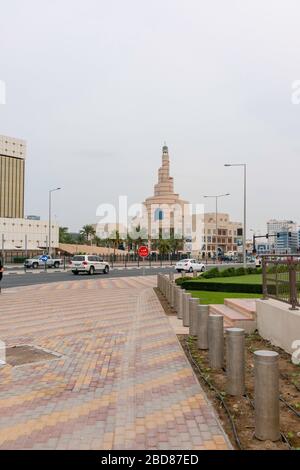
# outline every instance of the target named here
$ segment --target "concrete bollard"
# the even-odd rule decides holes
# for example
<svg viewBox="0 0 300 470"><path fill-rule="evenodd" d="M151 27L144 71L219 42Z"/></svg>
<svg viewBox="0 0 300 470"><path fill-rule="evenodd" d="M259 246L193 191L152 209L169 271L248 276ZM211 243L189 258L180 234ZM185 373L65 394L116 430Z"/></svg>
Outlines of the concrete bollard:
<svg viewBox="0 0 300 470"><path fill-rule="evenodd" d="M227 377L226 390L229 395L235 396L239 396L245 394L245 330L241 328L226 328L226 375Z"/></svg>
<svg viewBox="0 0 300 470"><path fill-rule="evenodd" d="M174 272L170 272L169 275L169 279L172 283L174 280Z"/></svg>
<svg viewBox="0 0 300 470"><path fill-rule="evenodd" d="M260 440L267 440L276 441L280 439L279 395L279 376L278 361L279 355L274 351L259 350L254 352L255 393L255 437Z"/></svg>
<svg viewBox="0 0 300 470"><path fill-rule="evenodd" d="M185 277L185 272L183 271L181 271L181 276L182 278Z"/></svg>
<svg viewBox="0 0 300 470"><path fill-rule="evenodd" d="M198 275L197 271L193 271L193 276L195 279Z"/></svg>
<svg viewBox="0 0 300 470"><path fill-rule="evenodd" d="M188 327L190 324L190 308L189 301L191 297L191 294L189 293L184 292L183 295L183 326Z"/></svg>
<svg viewBox="0 0 300 470"><path fill-rule="evenodd" d="M168 302L171 306L171 283L168 279L167 283L168 285Z"/></svg>
<svg viewBox="0 0 300 470"><path fill-rule="evenodd" d="M176 312L178 311L178 301L177 286L175 282L173 285L173 307Z"/></svg>
<svg viewBox="0 0 300 470"><path fill-rule="evenodd" d="M209 310L209 306L207 305L198 305L198 314L197 335L197 345L199 349L206 350L208 349L208 326Z"/></svg>
<svg viewBox="0 0 300 470"><path fill-rule="evenodd" d="M183 301L184 303L183 297L184 293L182 289L179 286L178 291L178 305L177 316L179 319L183 319L183 312L184 308Z"/></svg>
<svg viewBox="0 0 300 470"><path fill-rule="evenodd" d="M164 278L166 279L166 299L169 304L169 282L168 278Z"/></svg>
<svg viewBox="0 0 300 470"><path fill-rule="evenodd" d="M161 286L162 288L161 283L161 276L159 273L157 276L157 286L159 291L161 292Z"/></svg>
<svg viewBox="0 0 300 470"><path fill-rule="evenodd" d="M198 328L197 329L198 319L198 310L199 300L196 298L190 298L189 301L190 321L189 330L189 334L196 337Z"/></svg>
<svg viewBox="0 0 300 470"><path fill-rule="evenodd" d="M214 369L219 369L223 367L224 361L224 338L223 315L210 315L208 319L208 333L209 355L209 359L210 367Z"/></svg>
<svg viewBox="0 0 300 470"><path fill-rule="evenodd" d="M176 293L176 286L174 282L172 282L171 285L171 306L174 310L175 309Z"/></svg>
<svg viewBox="0 0 300 470"><path fill-rule="evenodd" d="M166 298L167 292L167 280L165 276L163 276L163 293Z"/></svg>

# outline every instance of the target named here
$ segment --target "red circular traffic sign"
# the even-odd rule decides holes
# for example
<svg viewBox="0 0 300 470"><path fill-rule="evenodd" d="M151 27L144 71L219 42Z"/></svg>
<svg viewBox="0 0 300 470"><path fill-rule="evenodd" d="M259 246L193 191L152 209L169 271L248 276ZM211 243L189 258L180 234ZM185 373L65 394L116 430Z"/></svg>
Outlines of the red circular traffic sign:
<svg viewBox="0 0 300 470"><path fill-rule="evenodd" d="M140 257L147 257L149 254L149 250L147 246L140 246L138 250L138 253Z"/></svg>

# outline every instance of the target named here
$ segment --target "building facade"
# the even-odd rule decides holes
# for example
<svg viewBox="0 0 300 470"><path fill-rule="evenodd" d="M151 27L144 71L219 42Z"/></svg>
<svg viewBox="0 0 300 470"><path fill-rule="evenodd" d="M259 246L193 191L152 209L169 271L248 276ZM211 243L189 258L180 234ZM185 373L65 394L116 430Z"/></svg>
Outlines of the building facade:
<svg viewBox="0 0 300 470"><path fill-rule="evenodd" d="M201 241L201 246L197 247L193 246L193 253L205 257L210 257L215 256L217 252L219 255L226 254L235 255L241 250L238 248L242 246L242 234L238 231L242 229L242 223L231 221L228 213L217 213L217 224L216 221L216 213L204 213L203 218ZM202 226L199 223L198 226Z"/></svg>
<svg viewBox="0 0 300 470"><path fill-rule="evenodd" d="M22 251L39 250L48 250L48 245L49 223L44 221L28 219L10 218L0 218L0 248L2 252L9 250L18 250ZM51 226L51 246L53 249L59 247L59 226L53 223Z"/></svg>
<svg viewBox="0 0 300 470"><path fill-rule="evenodd" d="M289 220L282 220L272 219L267 222L267 233L270 235L275 235L279 232L284 231L296 231L297 229L297 223L293 221Z"/></svg>
<svg viewBox="0 0 300 470"><path fill-rule="evenodd" d="M275 250L277 254L292 254L297 253L299 236L299 232L297 231L282 230L278 232L277 233L275 239Z"/></svg>
<svg viewBox="0 0 300 470"><path fill-rule="evenodd" d="M26 142L22 140L4 136L0 136L0 218L24 218L24 189L25 169L26 147Z"/></svg>

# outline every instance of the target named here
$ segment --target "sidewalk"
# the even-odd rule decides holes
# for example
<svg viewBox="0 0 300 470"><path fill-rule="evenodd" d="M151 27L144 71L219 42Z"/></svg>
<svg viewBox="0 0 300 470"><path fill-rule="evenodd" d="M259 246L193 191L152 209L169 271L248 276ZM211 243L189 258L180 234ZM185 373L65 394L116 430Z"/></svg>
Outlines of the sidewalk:
<svg viewBox="0 0 300 470"><path fill-rule="evenodd" d="M0 449L192 449L230 449L227 439L192 370L153 290L157 276L146 277L93 279L8 289L1 295L1 308L0 339L6 342L7 347L22 344L34 345L59 354L51 360L13 367L9 365L0 367Z"/></svg>

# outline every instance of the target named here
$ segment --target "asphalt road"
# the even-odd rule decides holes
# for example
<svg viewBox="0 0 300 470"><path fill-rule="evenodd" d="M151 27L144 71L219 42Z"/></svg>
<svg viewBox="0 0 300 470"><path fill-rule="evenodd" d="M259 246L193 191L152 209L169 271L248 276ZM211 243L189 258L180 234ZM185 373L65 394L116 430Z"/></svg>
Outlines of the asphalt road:
<svg viewBox="0 0 300 470"><path fill-rule="evenodd" d="M41 273L30 271L24 274L23 272L18 274L11 273L7 270L0 285L3 289L22 286L58 282L62 282L75 281L79 282L89 277L87 274L81 274L75 277L70 271L60 272L52 272L50 269L49 272ZM143 268L117 269L112 269L108 275L100 274L90 277L91 279L99 277L119 277L134 276L149 275L154 275L160 272L165 273L174 272L174 266L164 266L158 267L151 268L147 267ZM237 267L242 266L242 264L222 264L217 266L220 269L224 269L232 266ZM216 266L217 265L210 265L209 264L208 269Z"/></svg>
<svg viewBox="0 0 300 470"><path fill-rule="evenodd" d="M82 280L100 278L109 278L131 276L137 276L146 275L154 275L160 272L167 273L174 270L174 267L164 267L160 268L153 268L137 269L111 270L108 275L101 274L97 274L93 276L89 276L85 274L74 275L69 271L63 272L35 273L31 271L25 274L13 274L13 273L4 275L0 285L2 289L36 284L41 284L57 282L63 282L74 281L81 282Z"/></svg>

